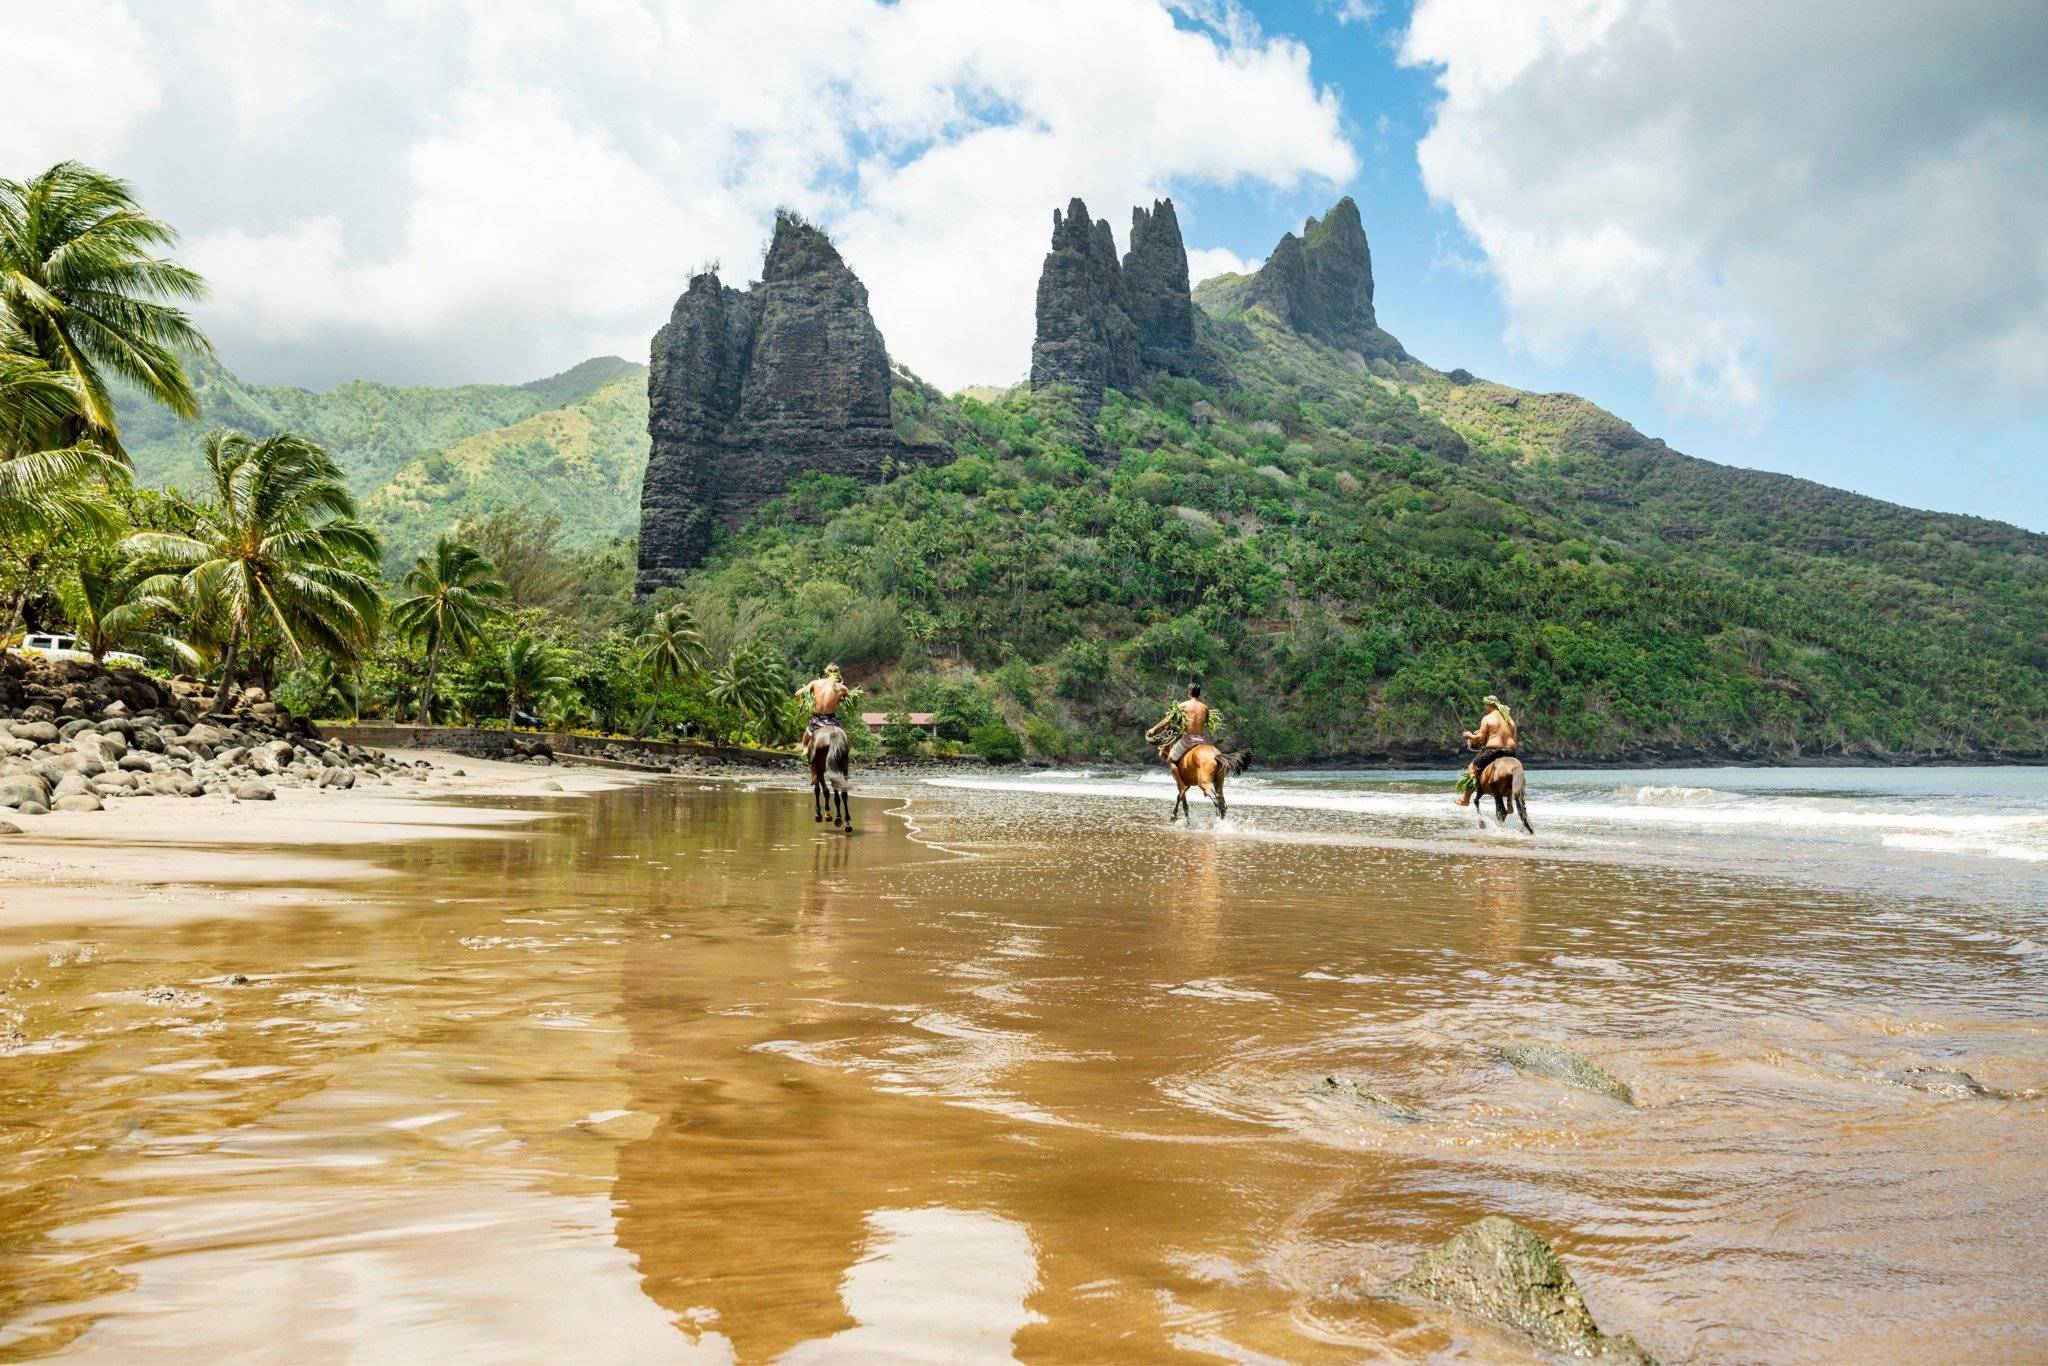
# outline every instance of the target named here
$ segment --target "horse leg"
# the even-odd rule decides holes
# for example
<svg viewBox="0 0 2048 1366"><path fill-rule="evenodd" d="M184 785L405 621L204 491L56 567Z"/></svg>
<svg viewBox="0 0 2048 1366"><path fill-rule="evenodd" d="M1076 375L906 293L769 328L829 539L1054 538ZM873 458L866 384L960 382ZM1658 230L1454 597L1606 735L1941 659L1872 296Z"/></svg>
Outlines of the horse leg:
<svg viewBox="0 0 2048 1366"><path fill-rule="evenodd" d="M845 789L837 792L837 800L842 828L847 833L851 833L853 828L851 822L849 797Z"/></svg>
<svg viewBox="0 0 2048 1366"><path fill-rule="evenodd" d="M824 816L822 805L823 785L821 780L814 773L813 777L812 788L814 800L814 823L822 823Z"/></svg>
<svg viewBox="0 0 2048 1366"><path fill-rule="evenodd" d="M1483 831L1487 829L1484 813L1484 799L1487 794L1483 787L1474 791L1472 805L1479 824Z"/></svg>

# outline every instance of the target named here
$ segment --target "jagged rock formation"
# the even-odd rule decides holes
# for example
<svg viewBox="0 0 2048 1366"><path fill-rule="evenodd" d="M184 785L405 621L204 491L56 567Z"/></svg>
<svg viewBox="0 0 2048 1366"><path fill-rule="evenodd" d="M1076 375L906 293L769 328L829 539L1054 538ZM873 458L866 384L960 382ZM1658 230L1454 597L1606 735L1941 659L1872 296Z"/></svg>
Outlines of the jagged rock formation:
<svg viewBox="0 0 2048 1366"><path fill-rule="evenodd" d="M1108 221L1091 219L1084 201L1074 197L1063 215L1055 209L1051 245L1043 264L1036 294L1036 331L1032 354L1031 387L1038 390L1057 384L1073 385L1089 408L1099 407L1105 388L1134 389L1143 371L1139 332L1130 314L1129 299Z"/></svg>
<svg viewBox="0 0 2048 1366"><path fill-rule="evenodd" d="M884 341L870 314L866 290L823 233L790 214L779 214L760 280L745 292L722 284L711 271L695 276L653 342L649 380L651 451L643 487L638 592L675 584L707 554L716 524L733 524L746 512L782 492L797 473L814 470L866 479L876 475L887 457L913 454L897 436L892 419L890 366Z"/></svg>
<svg viewBox="0 0 2048 1366"><path fill-rule="evenodd" d="M1155 200L1151 210L1133 207L1129 249L1123 259L1123 274L1131 316L1137 328L1143 365L1187 376L1205 368L1196 344L1187 255L1172 200Z"/></svg>
<svg viewBox="0 0 2048 1366"><path fill-rule="evenodd" d="M1322 219L1308 218L1300 235L1284 233L1259 271L1248 277L1228 277L1203 295L1229 307L1261 306L1298 333L1373 359L1400 360L1409 358L1399 342L1377 325L1370 249L1357 205L1348 195L1337 202Z"/></svg>
<svg viewBox="0 0 2048 1366"><path fill-rule="evenodd" d="M1135 390L1149 369L1204 378L1216 370L1197 340L1185 249L1172 200L1156 200L1150 210L1134 207L1129 250L1119 264L1108 221L1091 219L1084 201L1075 197L1064 212L1054 211L1052 240L1039 281L1030 387L1071 384L1091 410L1099 406L1105 389Z"/></svg>

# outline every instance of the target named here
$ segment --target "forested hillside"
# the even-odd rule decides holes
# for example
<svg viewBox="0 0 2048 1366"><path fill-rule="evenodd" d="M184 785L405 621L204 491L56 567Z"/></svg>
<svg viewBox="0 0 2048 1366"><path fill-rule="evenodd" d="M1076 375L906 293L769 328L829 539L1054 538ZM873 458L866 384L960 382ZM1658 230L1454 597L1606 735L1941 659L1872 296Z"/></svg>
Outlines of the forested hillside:
<svg viewBox="0 0 2048 1366"><path fill-rule="evenodd" d="M121 428L140 483L196 487L203 434L221 425L259 436L295 430L319 442L335 456L373 521L386 533L392 564L402 563L449 523L474 510L528 504L545 482L544 500L561 506L564 532L577 544L594 545L632 530L646 451L645 367L616 357L592 358L558 375L520 385L473 385L450 388L402 387L357 380L322 392L245 383L209 357L187 358L203 411L198 421L183 422L163 407L121 395Z"/></svg>
<svg viewBox="0 0 2048 1366"><path fill-rule="evenodd" d="M1137 396L1112 392L1094 417L1056 390L945 398L902 376L893 390L898 427L951 448L951 464L893 469L875 485L813 474L720 543L681 591L712 636L767 639L799 669L836 659L869 688L868 707L940 708L957 739L1001 715L1044 757L1131 756L1132 738L1190 678L1202 678L1239 739L1274 761L1447 754L1488 690L1515 701L1532 752L1547 759L2039 756L2048 709L2048 538L1984 520L1913 511L1797 480L1691 460L1572 395L1538 395L1304 337L1236 289L1198 291L1204 339L1228 369L1213 384L1159 375ZM437 390L354 383L323 393L245 385L215 365L201 365L202 423L178 424L145 407L128 414L128 443L146 481L188 482L205 427L306 431L337 454L399 566L453 523L504 510L556 516L564 549L591 551L612 597L586 600L579 629L594 633L634 618L623 576L647 448L644 368L607 357L535 384Z"/></svg>
<svg viewBox="0 0 2048 1366"><path fill-rule="evenodd" d="M1515 701L1531 751L1549 758L1858 756L1884 758L2041 753L2034 722L2048 718L2048 538L1975 519L1919 513L1783 477L1729 469L1677 455L1582 401L1459 381L1409 361L1371 361L1299 336L1261 311L1222 306L1212 332L1233 380L1217 387L1163 377L1142 397L1112 395L1093 423L1051 392L944 405L957 461L869 488L815 476L722 546L688 592L704 620L752 619L807 665L835 657L867 680L873 697L1006 716L1046 755L1121 755L1187 679L1202 678L1241 739L1273 759L1447 754L1489 690Z"/></svg>

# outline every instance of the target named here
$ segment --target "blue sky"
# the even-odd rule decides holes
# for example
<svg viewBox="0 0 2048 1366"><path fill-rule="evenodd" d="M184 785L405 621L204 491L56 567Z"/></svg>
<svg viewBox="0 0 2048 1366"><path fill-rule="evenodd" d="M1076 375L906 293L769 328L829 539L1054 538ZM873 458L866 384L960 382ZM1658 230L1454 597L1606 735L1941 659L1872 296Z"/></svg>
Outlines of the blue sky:
<svg viewBox="0 0 2048 1366"><path fill-rule="evenodd" d="M1442 369L1457 367L1528 390L1578 392L1688 454L1731 464L1785 472L1914 506L1976 514L2048 531L2048 491L2041 476L2048 451L2048 421L2026 412L1963 416L1971 401L1942 402L1907 393L1880 374L1843 373L1836 384L1774 386L1761 410L1670 401L1642 354L1616 354L1596 338L1583 339L1566 361L1546 363L1504 340L1511 319L1479 250L1450 207L1432 201L1423 185L1415 151L1438 97L1435 69L1400 63L1397 50L1410 16L1405 6L1385 6L1363 22L1339 22L1336 6L1268 0L1248 5L1266 31L1297 37L1310 52L1313 77L1341 94L1347 135L1363 163L1356 180L1334 187L1359 202L1373 250L1379 320L1417 356ZM1196 184L1176 191L1189 240L1257 259L1283 229L1325 209L1335 196L1329 185L1306 185L1283 193L1264 187L1222 189Z"/></svg>

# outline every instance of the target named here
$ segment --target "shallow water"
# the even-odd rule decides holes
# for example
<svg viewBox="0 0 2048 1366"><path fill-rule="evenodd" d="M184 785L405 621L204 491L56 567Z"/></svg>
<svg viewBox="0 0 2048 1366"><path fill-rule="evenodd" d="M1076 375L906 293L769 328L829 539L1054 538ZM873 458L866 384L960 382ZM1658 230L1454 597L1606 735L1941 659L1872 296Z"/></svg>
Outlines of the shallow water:
<svg viewBox="0 0 2048 1366"><path fill-rule="evenodd" d="M1482 1213L1508 1212L1553 1239L1602 1323L1668 1360L2008 1360L2038 1354L2048 1326L2048 1238L2035 1209L2048 1158L2048 917L2039 865L1996 848L1919 846L1894 837L1948 833L2020 847L2044 826L1945 826L1934 818L2048 818L2039 770L1905 777L1833 772L1540 776L1531 793L1538 838L1491 832L1442 804L1442 775L1292 775L1234 786L1232 819L1167 831L1159 787L1134 775L1027 775L861 801L856 836L819 833L804 794L667 783L569 802L533 836L393 847L394 877L254 916L183 905L174 927L0 930L0 1357L328 1359L1102 1360L1517 1356L1504 1341L1372 1297L1419 1252ZM1635 1107L1515 1072L1496 1050L1528 1038L1565 1044L1631 1084ZM1885 1075L1920 1066L1966 1070L1999 1098L1932 1092ZM1313 1092L1326 1075L1389 1093L1421 1120ZM1645 817L1750 808L1762 819Z"/></svg>

